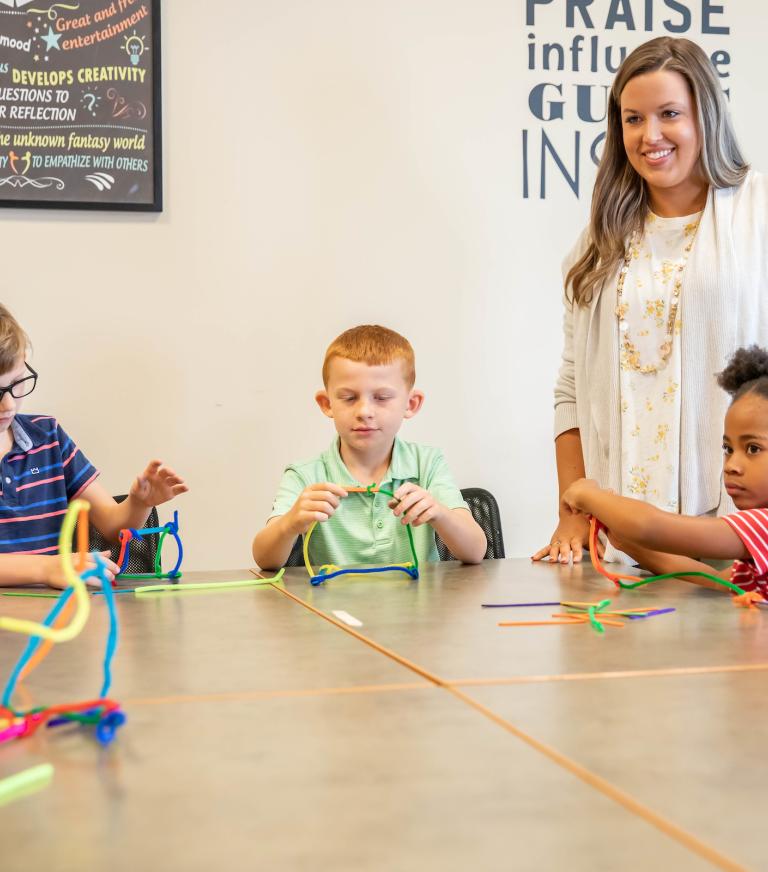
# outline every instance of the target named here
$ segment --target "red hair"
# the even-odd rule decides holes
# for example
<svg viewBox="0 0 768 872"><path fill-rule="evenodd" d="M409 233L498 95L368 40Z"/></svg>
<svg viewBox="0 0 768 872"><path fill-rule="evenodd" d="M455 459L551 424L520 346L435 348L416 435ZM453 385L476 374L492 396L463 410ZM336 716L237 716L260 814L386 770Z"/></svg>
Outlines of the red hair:
<svg viewBox="0 0 768 872"><path fill-rule="evenodd" d="M331 359L338 357L364 363L370 366L386 365L396 360L402 360L404 377L409 389L413 387L415 380L415 357L413 349L409 341L393 330L377 325L362 325L347 330L333 340L326 352L322 372L324 385L327 387Z"/></svg>

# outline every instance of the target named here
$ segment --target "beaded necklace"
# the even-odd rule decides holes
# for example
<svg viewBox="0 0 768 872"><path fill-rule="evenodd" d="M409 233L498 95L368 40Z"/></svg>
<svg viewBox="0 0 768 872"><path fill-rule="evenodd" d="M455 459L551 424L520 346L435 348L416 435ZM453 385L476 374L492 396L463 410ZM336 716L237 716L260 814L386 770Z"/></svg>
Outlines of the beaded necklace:
<svg viewBox="0 0 768 872"><path fill-rule="evenodd" d="M682 284L682 275L695 240L700 221L699 218L692 231L690 240L683 250L682 261L675 266L676 273L664 337L659 349L659 360L655 363L641 364L639 353L630 336L627 316L629 307L622 297L625 280L638 234L636 230L632 234L619 275L617 287L617 304L615 312L619 323L622 364L643 374L653 374L665 368L672 351L675 326Z"/></svg>

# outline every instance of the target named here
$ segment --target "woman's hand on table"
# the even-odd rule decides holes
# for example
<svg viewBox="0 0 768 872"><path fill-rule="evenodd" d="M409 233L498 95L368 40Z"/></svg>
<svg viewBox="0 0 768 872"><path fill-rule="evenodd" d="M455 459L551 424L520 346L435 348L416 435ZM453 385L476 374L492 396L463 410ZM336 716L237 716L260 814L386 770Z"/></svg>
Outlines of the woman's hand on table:
<svg viewBox="0 0 768 872"><path fill-rule="evenodd" d="M584 548L588 547L590 526L588 517L580 514L572 514L565 516L561 516L559 523L551 538L550 543L537 551L532 557L532 561L538 561L548 558L550 562L569 563L572 559L575 564L583 559ZM598 541L598 552L601 558L604 554L604 545Z"/></svg>

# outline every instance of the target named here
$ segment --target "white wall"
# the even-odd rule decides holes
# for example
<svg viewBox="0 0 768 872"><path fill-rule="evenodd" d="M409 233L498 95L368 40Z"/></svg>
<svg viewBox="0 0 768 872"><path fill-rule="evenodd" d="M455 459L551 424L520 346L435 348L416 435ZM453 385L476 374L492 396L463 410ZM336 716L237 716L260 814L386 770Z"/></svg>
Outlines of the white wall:
<svg viewBox="0 0 768 872"><path fill-rule="evenodd" d="M165 211L160 216L20 210L0 211L4 253L0 295L32 334L41 382L30 409L57 415L103 472L102 481L113 492L123 491L148 458L158 455L187 476L192 491L179 502L188 569L249 566L251 537L266 516L284 463L321 451L331 439L332 426L313 405L324 348L338 332L357 323L380 322L405 333L416 347L418 384L428 394L425 409L403 432L406 437L443 446L460 485L484 485L499 496L509 555L526 555L548 540L555 518L556 494L551 433L552 386L561 353L559 263L586 218L592 173L587 167L581 200L576 199L551 166L552 194L545 200L521 198L521 129L532 125L527 92L536 81L568 81L569 75L526 71L525 3L508 0L236 0L214 4L200 0L163 0L163 65ZM749 157L765 168L764 47L757 42L767 17L760 0L720 0L731 35L701 43L726 42L733 56L730 81L736 126ZM565 0L537 8L537 36L572 38L564 23ZM614 28L607 36L632 47L653 34ZM595 0L595 20L605 16L608 0Z"/></svg>

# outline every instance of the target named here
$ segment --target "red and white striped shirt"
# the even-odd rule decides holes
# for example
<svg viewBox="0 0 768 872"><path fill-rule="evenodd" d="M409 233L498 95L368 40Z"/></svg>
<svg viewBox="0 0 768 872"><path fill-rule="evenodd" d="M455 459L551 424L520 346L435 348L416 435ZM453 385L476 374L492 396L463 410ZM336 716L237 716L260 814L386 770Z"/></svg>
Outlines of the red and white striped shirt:
<svg viewBox="0 0 768 872"><path fill-rule="evenodd" d="M722 517L737 534L749 552L750 558L746 560L735 560L732 568L731 581L746 591L757 591L768 600L768 509L760 508L742 511Z"/></svg>

